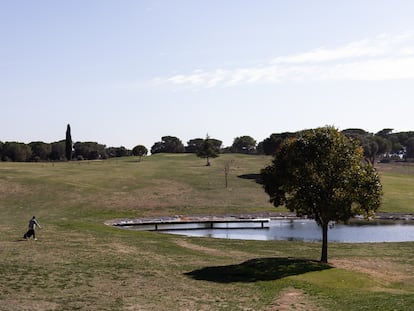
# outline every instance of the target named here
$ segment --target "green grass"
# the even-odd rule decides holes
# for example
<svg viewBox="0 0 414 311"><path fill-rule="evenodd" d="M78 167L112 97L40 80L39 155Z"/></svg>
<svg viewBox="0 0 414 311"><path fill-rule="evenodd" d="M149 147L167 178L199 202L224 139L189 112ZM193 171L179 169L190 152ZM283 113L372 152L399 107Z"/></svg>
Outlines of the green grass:
<svg viewBox="0 0 414 311"><path fill-rule="evenodd" d="M414 206L413 202L414 196L414 163L396 163L394 164L378 164L377 168L380 174L384 192L383 202L380 211L391 212L414 213Z"/></svg>
<svg viewBox="0 0 414 311"><path fill-rule="evenodd" d="M210 167L204 166L205 161L192 155L173 155L162 154L146 158L140 162L130 158L64 163L0 163L0 310L276 310L299 304L305 305L307 310L411 310L414 303L414 274L413 243L345 244L330 243L329 250L330 265L321 265L315 261L320 257L320 244L283 241L248 241L182 237L150 232L136 232L107 227L102 222L114 218L190 214L222 214L276 211L259 184L252 179L271 159L267 157L225 154L213 160ZM414 171L411 166L381 165L379 169L384 187L383 211L413 213ZM36 215L44 228L38 232L39 241L20 241L31 215ZM229 160L234 161L229 177L228 189L224 187L224 163ZM296 300L289 301L289 290L300 294Z"/></svg>

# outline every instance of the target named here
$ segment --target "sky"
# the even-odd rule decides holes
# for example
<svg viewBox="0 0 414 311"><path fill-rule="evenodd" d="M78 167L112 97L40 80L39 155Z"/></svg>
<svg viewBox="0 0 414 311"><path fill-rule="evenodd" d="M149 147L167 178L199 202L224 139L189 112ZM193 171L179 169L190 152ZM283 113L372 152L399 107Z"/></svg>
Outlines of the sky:
<svg viewBox="0 0 414 311"><path fill-rule="evenodd" d="M396 132L414 130L414 0L402 0L288 0L162 0L75 0L67 1L45 0L0 0L0 141L15 141L27 143L34 141L54 142L65 139L66 127L70 123L72 141L94 141L110 147L145 145L148 149L163 136L176 136L186 145L190 139L209 136L223 141L223 146L230 146L236 137L247 135L259 142L273 134L330 125L339 129L360 128L375 133L385 128L392 128Z"/></svg>

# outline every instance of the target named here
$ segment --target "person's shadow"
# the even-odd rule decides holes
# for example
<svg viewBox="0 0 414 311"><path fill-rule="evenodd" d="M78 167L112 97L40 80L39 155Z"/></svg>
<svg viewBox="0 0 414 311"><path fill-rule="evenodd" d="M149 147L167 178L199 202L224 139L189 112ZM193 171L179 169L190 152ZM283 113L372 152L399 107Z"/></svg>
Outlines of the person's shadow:
<svg viewBox="0 0 414 311"><path fill-rule="evenodd" d="M319 271L332 268L330 265L321 263L313 260L285 257L279 258L262 258L252 259L239 264L232 265L207 267L185 273L188 276L196 280L203 280L221 283L244 282L251 282L281 279L288 276L297 275L314 271Z"/></svg>

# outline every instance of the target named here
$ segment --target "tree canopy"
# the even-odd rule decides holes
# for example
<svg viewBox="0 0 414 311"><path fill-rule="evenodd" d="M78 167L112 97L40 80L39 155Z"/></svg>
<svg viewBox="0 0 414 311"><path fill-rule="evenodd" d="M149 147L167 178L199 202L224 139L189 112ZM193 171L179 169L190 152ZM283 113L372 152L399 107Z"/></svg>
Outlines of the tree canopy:
<svg viewBox="0 0 414 311"><path fill-rule="evenodd" d="M195 138L193 139L192 139L187 142L187 146L185 148L185 152L190 153L197 153L198 149L200 148L204 141L204 139L202 138Z"/></svg>
<svg viewBox="0 0 414 311"><path fill-rule="evenodd" d="M207 162L206 161L206 166L210 166L210 162L209 159L218 157L218 155L220 151L221 141L213 140L207 135L206 137L199 146L196 153L198 157L205 158Z"/></svg>
<svg viewBox="0 0 414 311"><path fill-rule="evenodd" d="M277 151L281 145L287 138L293 137L297 134L295 133L286 132L284 133L279 133L281 134L274 133L272 134L262 142L262 150L264 154L269 155L274 155Z"/></svg>
<svg viewBox="0 0 414 311"><path fill-rule="evenodd" d="M30 160L32 155L32 150L30 146L23 143L15 142L7 142L2 145L2 160L5 161L25 162Z"/></svg>
<svg viewBox="0 0 414 311"><path fill-rule="evenodd" d="M232 152L237 153L246 153L246 154L250 153L254 153L256 148L256 141L250 136L245 135L245 136L236 137L234 140L231 148Z"/></svg>
<svg viewBox="0 0 414 311"><path fill-rule="evenodd" d="M73 147L74 147L74 153L77 159L83 159L94 160L99 159L106 158L106 154L105 145L99 144L96 142L76 142Z"/></svg>
<svg viewBox="0 0 414 311"><path fill-rule="evenodd" d="M270 201L276 206L286 206L289 210L294 211L299 215L305 215L314 219L322 227L322 249L321 262L327 263L328 257L327 249L328 225L330 221L346 221L358 214L371 215L379 208L382 192L382 186L377 173L372 165L363 160L363 150L358 141L347 137L332 127L325 127L299 133L295 138L288 139L280 148L273 159L272 164L261 171L264 189L270 197Z"/></svg>
<svg viewBox="0 0 414 311"><path fill-rule="evenodd" d="M32 153L31 160L34 161L45 161L49 160L50 156L52 150L51 145L44 142L38 141L40 142L33 142L29 143L30 148L31 146Z"/></svg>
<svg viewBox="0 0 414 311"><path fill-rule="evenodd" d="M381 131L376 134L372 134L365 131L361 129L347 129L341 132L349 137L359 140L363 148L363 152L365 159L369 161L373 164L375 164L377 158L386 156L388 154L392 151L392 141L386 137L393 130L389 129L385 129Z"/></svg>
<svg viewBox="0 0 414 311"><path fill-rule="evenodd" d="M132 149L132 153L134 156L138 156L140 159L141 161L142 156L143 156L147 155L148 151L146 147L142 145L137 145Z"/></svg>
<svg viewBox="0 0 414 311"><path fill-rule="evenodd" d="M152 154L161 153L183 153L185 150L184 146L179 138L172 136L163 136L160 142L157 142L152 146L151 151Z"/></svg>

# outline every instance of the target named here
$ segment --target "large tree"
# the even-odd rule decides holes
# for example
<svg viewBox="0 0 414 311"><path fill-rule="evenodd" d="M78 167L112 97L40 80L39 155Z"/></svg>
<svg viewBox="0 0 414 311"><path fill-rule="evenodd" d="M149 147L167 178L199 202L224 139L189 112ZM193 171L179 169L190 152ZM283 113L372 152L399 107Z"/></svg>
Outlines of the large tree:
<svg viewBox="0 0 414 311"><path fill-rule="evenodd" d="M139 161L141 161L142 156L143 156L147 155L148 151L148 150L145 146L141 145L136 145L132 150L132 154L139 157Z"/></svg>
<svg viewBox="0 0 414 311"><path fill-rule="evenodd" d="M74 153L77 159L87 159L89 160L104 159L107 157L106 154L106 149L105 151L106 146L98 143L96 142L77 142L73 145L74 149Z"/></svg>
<svg viewBox="0 0 414 311"><path fill-rule="evenodd" d="M104 158L122 157L131 156L132 151L128 149L123 146L119 146L121 147L109 147L105 149L105 153L102 155L106 157Z"/></svg>
<svg viewBox="0 0 414 311"><path fill-rule="evenodd" d="M254 153L256 148L256 141L250 136L245 135L245 136L236 137L233 142L232 146L231 147L232 152L237 153L245 153L247 154Z"/></svg>
<svg viewBox="0 0 414 311"><path fill-rule="evenodd" d="M205 139L203 141L198 148L196 153L198 157L205 158L207 162L206 161L206 166L210 166L210 158L217 158L220 151L220 147L217 146L211 138L207 135ZM220 141L220 145L221 147L221 143Z"/></svg>
<svg viewBox="0 0 414 311"><path fill-rule="evenodd" d="M289 139L283 144L273 159L272 164L261 171L264 189L270 197L270 201L276 206L286 206L289 210L294 211L299 215L306 215L314 219L322 229L322 249L321 262L328 263L328 224L332 221L347 221L352 217L358 214L363 214L367 216L372 216L379 206L382 193L382 186L374 167L370 164L363 160L363 150L358 141L347 137L332 127L326 127L313 130L303 131L297 137Z"/></svg>
<svg viewBox="0 0 414 311"><path fill-rule="evenodd" d="M181 141L181 140L176 137L172 136L163 136L160 142L157 142L152 146L151 151L152 154L161 153L183 153L185 150L185 148Z"/></svg>

